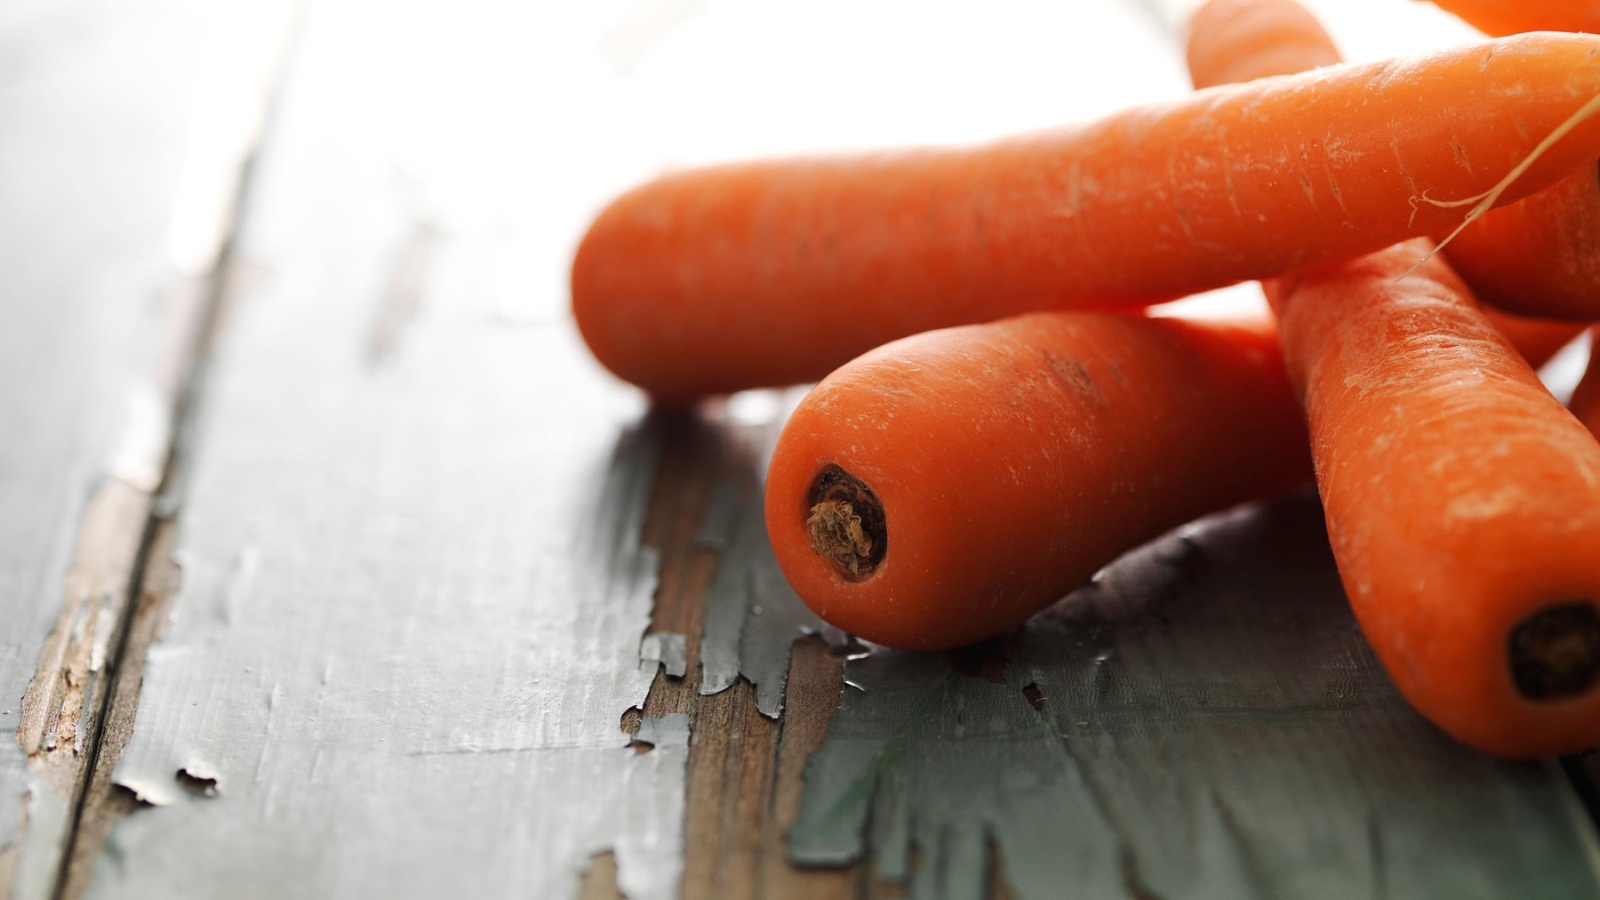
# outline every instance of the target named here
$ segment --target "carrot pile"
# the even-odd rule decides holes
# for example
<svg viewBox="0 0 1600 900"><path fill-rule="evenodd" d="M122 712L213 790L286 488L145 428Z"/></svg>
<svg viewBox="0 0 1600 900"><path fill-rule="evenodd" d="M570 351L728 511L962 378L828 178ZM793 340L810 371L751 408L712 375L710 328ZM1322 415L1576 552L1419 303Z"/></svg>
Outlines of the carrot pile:
<svg viewBox="0 0 1600 900"><path fill-rule="evenodd" d="M1315 474L1344 585L1364 631L1404 695L1443 730L1486 751L1521 758L1574 751L1600 742L1600 442L1544 389L1532 369L1600 314L1600 244L1589 233L1600 190L1600 36L1547 32L1520 34L1414 59L1345 66L1317 20L1291 0L1212 0L1192 20L1187 51L1196 95L979 147L751 162L676 173L629 191L600 214L579 246L572 268L573 317L600 363L665 403L756 387L820 381L788 421L769 468L765 517L776 555L799 595L830 623L875 642L912 649L951 648L999 634L1071 590L1120 553L1205 512L1281 493ZM1144 316L1148 305L1250 278L1263 280L1277 321L1205 323ZM1540 8L1458 0L1440 3L1490 31L1585 27L1588 2ZM1572 400L1600 408L1600 374L1591 375Z"/></svg>

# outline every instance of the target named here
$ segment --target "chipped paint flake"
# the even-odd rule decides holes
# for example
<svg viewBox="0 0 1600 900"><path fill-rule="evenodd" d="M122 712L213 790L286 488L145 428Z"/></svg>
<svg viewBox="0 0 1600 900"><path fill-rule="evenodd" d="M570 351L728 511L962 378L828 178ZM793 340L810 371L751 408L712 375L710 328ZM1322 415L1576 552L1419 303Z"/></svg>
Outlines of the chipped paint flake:
<svg viewBox="0 0 1600 900"><path fill-rule="evenodd" d="M639 728L634 737L635 742L648 745L658 749L688 747L690 734L690 720L688 714L670 713L660 717L645 717L640 720Z"/></svg>
<svg viewBox="0 0 1600 900"><path fill-rule="evenodd" d="M663 633L649 634L642 639L640 649L640 666L652 671L659 665L668 676L682 678L687 672L687 636L680 633Z"/></svg>

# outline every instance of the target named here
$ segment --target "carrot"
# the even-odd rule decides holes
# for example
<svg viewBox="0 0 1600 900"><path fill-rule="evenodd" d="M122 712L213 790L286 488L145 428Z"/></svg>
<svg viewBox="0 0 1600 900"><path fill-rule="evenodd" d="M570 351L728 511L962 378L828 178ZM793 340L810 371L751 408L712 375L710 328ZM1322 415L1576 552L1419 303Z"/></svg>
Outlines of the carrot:
<svg viewBox="0 0 1600 900"><path fill-rule="evenodd" d="M1315 16L1294 0L1210 0L1191 14L1186 36L1186 59L1192 83L1197 89L1250 81L1258 78L1297 73L1342 62L1335 44Z"/></svg>
<svg viewBox="0 0 1600 900"><path fill-rule="evenodd" d="M1586 303L1600 313L1600 242L1587 238L1587 229L1576 228L1577 216L1555 208L1551 195L1565 197L1573 180L1587 182L1587 222L1600 221L1600 191L1595 188L1595 167L1590 166L1556 186L1484 215L1466 227L1446 251L1476 295L1493 303L1505 298L1508 308L1550 309L1554 299L1587 291L1575 305ZM1311 12L1293 0L1211 0L1193 13L1187 29L1186 52L1191 78L1197 89L1338 63L1341 58L1332 39ZM1582 325L1520 317L1485 309L1532 367L1541 365L1581 331ZM1530 215L1545 224L1533 234L1504 233ZM1592 244L1589 257L1581 257L1576 246ZM1516 303L1516 297L1539 298L1542 302ZM1593 274L1574 277L1582 268Z"/></svg>
<svg viewBox="0 0 1600 900"><path fill-rule="evenodd" d="M1437 6L1453 14L1479 30L1492 36L1504 36L1533 31L1558 31L1600 33L1600 0L1432 0Z"/></svg>
<svg viewBox="0 0 1600 900"><path fill-rule="evenodd" d="M1269 322L1194 322L1115 313L1049 312L926 333L882 346L829 375L798 405L779 438L768 473L765 516L774 551L792 586L812 609L835 626L878 643L909 649L950 648L998 635L1085 581L1116 555L1203 513L1284 490L1310 477L1305 431Z"/></svg>
<svg viewBox="0 0 1600 900"><path fill-rule="evenodd" d="M1581 323L1518 315L1506 312L1484 303L1480 310L1506 337L1531 368L1538 369L1582 332L1585 326ZM1476 285L1463 276L1464 280L1476 295ZM1446 254L1453 264L1453 259Z"/></svg>
<svg viewBox="0 0 1600 900"><path fill-rule="evenodd" d="M1304 399L1320 493L1344 586L1363 631L1400 690L1418 710L1454 737L1486 751L1517 758L1576 751L1600 739L1600 444L1556 401L1481 312L1460 281L1438 257L1398 281L1430 247L1421 239L1352 261L1267 283L1291 379Z"/></svg>
<svg viewBox="0 0 1600 900"><path fill-rule="evenodd" d="M1122 112L1097 122L1004 140L988 146L734 164L668 175L623 195L599 215L577 249L571 279L574 318L593 352L612 372L664 398L678 398L815 379L870 347L922 330L1050 307L1143 304L1368 251L1462 221L1465 208L1448 202L1485 195L1600 90L1600 38L1536 33L1423 57L1260 80ZM1499 199L1507 202L1551 183L1600 151L1600 119L1588 118L1536 159Z"/></svg>
<svg viewBox="0 0 1600 900"><path fill-rule="evenodd" d="M1569 409L1590 432L1600 437L1600 345L1596 345L1600 338L1600 327L1590 329L1590 361L1582 377L1574 389L1568 403Z"/></svg>

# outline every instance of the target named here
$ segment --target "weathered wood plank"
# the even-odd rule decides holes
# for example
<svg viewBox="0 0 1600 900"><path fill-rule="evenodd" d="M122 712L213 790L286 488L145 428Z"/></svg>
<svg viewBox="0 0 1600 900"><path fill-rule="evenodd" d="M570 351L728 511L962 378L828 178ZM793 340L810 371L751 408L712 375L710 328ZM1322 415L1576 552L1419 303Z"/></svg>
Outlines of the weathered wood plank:
<svg viewBox="0 0 1600 900"><path fill-rule="evenodd" d="M41 897L55 894L73 836L85 765L93 758L134 574L167 449L168 425L204 295L204 279L189 263L221 238L197 225L186 230L187 257L174 254L174 224L199 215L222 220L246 127L259 106L252 101L270 54L251 52L272 30L229 31L206 4L143 0L132 4L74 3L9 7L1 18L0 129L0 265L8 274L0 293L0 417L8 436L0 450L0 616L8 625L0 644L0 712L18 736L0 746L0 896ZM273 4L241 2L229 14L258 27L271 18L250 18ZM193 88L196 74L206 76L212 104L199 101ZM230 110L224 124L202 120L219 102Z"/></svg>
<svg viewBox="0 0 1600 900"><path fill-rule="evenodd" d="M216 896L246 882L279 896L570 895L596 851L614 850L617 884L630 898L671 895L680 869L686 720L669 716L645 720L654 748L637 754L620 728L622 710L642 704L655 669L637 665L656 580L657 554L638 543L660 435L634 395L597 377L559 316L551 271L523 263L552 256L536 234L507 230L501 214L437 193L453 174L426 166L428 133L408 133L415 106L380 108L404 95L374 93L371 79L428 81L411 64L442 41L475 39L488 10L454 7L447 23L431 11L327 2L310 8L275 130L261 159L234 258L267 275L239 301L210 372L173 550L184 573L170 628L149 650L136 724L112 779L153 805L113 824L87 896ZM477 96L507 75L492 66L566 64L508 43L485 69L458 71L460 96ZM348 65L350 46L373 48L370 67ZM498 135L462 138L472 147L504 144Z"/></svg>

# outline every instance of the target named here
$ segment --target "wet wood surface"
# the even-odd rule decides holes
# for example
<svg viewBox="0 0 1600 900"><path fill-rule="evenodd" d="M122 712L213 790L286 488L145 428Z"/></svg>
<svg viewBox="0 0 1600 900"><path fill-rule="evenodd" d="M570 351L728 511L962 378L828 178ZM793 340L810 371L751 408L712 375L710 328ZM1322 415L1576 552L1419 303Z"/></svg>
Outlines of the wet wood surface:
<svg viewBox="0 0 1600 900"><path fill-rule="evenodd" d="M0 897L576 896L585 898L1126 897L1595 896L1594 757L1510 765L1456 747L1400 703L1345 611L1311 499L1239 511L1135 552L1093 586L1004 639L956 653L919 655L866 647L822 626L781 583L759 524L761 471L795 391L740 395L684 411L656 410L589 360L566 313L565 267L584 224L610 195L667 166L764 153L978 138L1077 118L1186 90L1163 4L1018 5L987 17L885 4L755 8L676 0L555 8L334 0L240 3L226 16L204 3L25 4L0 16L0 253L8 273L0 332L0 613L0 707L19 739L0 748ZM1091 91L1062 91L1123 57L1150 61Z"/></svg>

